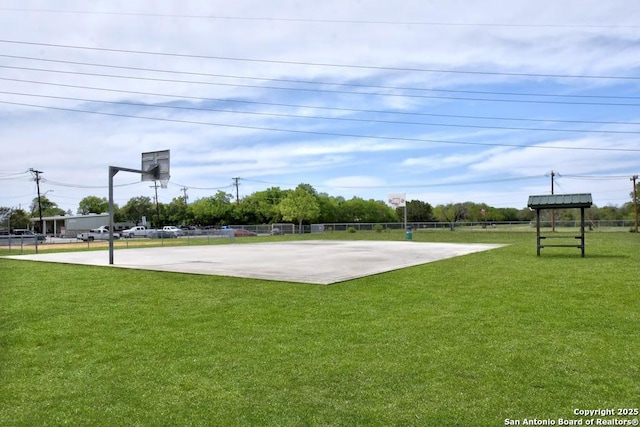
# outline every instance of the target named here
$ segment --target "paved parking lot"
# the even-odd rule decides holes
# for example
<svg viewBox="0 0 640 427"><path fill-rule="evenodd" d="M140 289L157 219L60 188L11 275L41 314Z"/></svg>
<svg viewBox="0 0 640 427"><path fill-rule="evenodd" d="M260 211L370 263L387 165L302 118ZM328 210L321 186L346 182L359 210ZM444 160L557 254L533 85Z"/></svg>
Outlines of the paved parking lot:
<svg viewBox="0 0 640 427"><path fill-rule="evenodd" d="M114 254L114 266L108 265L108 251L88 251L9 256L5 258L25 260L76 264L199 274L228 276L318 284L329 284L468 254L497 248L505 245L493 244L461 244L396 241L318 241L280 242L179 247L162 247L116 250Z"/></svg>

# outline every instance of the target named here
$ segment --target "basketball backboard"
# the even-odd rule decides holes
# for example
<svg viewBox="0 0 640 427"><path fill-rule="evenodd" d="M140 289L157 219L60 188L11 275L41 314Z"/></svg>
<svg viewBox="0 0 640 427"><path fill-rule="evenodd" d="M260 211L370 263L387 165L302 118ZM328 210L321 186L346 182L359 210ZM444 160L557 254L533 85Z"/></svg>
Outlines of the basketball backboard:
<svg viewBox="0 0 640 427"><path fill-rule="evenodd" d="M142 181L154 181L158 180L166 182L170 179L170 149L161 151L142 153Z"/></svg>
<svg viewBox="0 0 640 427"><path fill-rule="evenodd" d="M394 207L396 209L399 207L405 207L406 205L406 194L389 194L388 197L388 203Z"/></svg>

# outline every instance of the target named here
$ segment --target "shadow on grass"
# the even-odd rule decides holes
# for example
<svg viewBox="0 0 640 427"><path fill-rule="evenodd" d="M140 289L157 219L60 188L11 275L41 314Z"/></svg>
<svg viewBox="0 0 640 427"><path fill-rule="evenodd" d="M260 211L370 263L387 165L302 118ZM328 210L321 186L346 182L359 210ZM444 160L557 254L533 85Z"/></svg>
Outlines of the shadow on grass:
<svg viewBox="0 0 640 427"><path fill-rule="evenodd" d="M546 259L544 258L552 259L556 259L560 258L567 259L582 259L586 260L591 259L626 259L630 258L630 255L618 254L592 254L586 253L584 259L579 254L557 253L555 254L541 254L540 256L536 256L537 259Z"/></svg>

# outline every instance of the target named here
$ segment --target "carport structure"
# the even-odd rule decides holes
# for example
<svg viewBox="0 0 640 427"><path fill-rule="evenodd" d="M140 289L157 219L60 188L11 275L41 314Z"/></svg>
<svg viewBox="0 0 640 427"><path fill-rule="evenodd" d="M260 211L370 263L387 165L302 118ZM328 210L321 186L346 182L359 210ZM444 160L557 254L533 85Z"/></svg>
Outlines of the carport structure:
<svg viewBox="0 0 640 427"><path fill-rule="evenodd" d="M576 247L581 249L581 257L585 257L585 209L593 205L591 193L582 193L580 194L537 195L529 196L528 207L536 211L537 254L540 257L540 249L546 247ZM542 241L549 238L568 237L566 236L541 236L540 231L540 214L542 210L549 209L568 209L571 208L580 208L580 235L570 237L580 240L580 244L549 244L543 245Z"/></svg>

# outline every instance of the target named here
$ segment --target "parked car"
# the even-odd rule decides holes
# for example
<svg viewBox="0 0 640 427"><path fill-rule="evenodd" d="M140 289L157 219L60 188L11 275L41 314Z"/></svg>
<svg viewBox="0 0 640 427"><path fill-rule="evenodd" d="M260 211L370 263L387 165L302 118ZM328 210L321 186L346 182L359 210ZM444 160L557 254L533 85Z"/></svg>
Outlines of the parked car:
<svg viewBox="0 0 640 427"><path fill-rule="evenodd" d="M162 230L174 233L176 236L177 237L183 236L184 234L183 230L175 226L164 226Z"/></svg>
<svg viewBox="0 0 640 427"><path fill-rule="evenodd" d="M159 239L173 238L177 238L178 236L174 233L170 231L162 230L151 230L147 235L147 237L154 239L161 238Z"/></svg>
<svg viewBox="0 0 640 427"><path fill-rule="evenodd" d="M122 236L126 238L147 237L151 230L148 230L146 227L142 226L135 226L128 229L122 231Z"/></svg>
<svg viewBox="0 0 640 427"><path fill-rule="evenodd" d="M273 235L282 235L282 231L278 228L274 228L272 229L270 234Z"/></svg>
<svg viewBox="0 0 640 427"><path fill-rule="evenodd" d="M102 226L96 229L91 229L89 232L77 234L77 239L90 242L96 240L109 240L109 226ZM119 233L113 233L113 238L117 239L121 238Z"/></svg>
<svg viewBox="0 0 640 427"><path fill-rule="evenodd" d="M26 238L37 238L37 242L42 242L46 241L46 237L44 234L34 233L33 231L26 229L13 229L13 234L18 236L22 236Z"/></svg>
<svg viewBox="0 0 640 427"><path fill-rule="evenodd" d="M234 235L234 236L238 237L243 236L257 236L257 233L255 232L243 229L233 229Z"/></svg>
<svg viewBox="0 0 640 427"><path fill-rule="evenodd" d="M184 225L180 227L180 228L185 236L189 236L202 235L204 231L195 226L188 226Z"/></svg>

